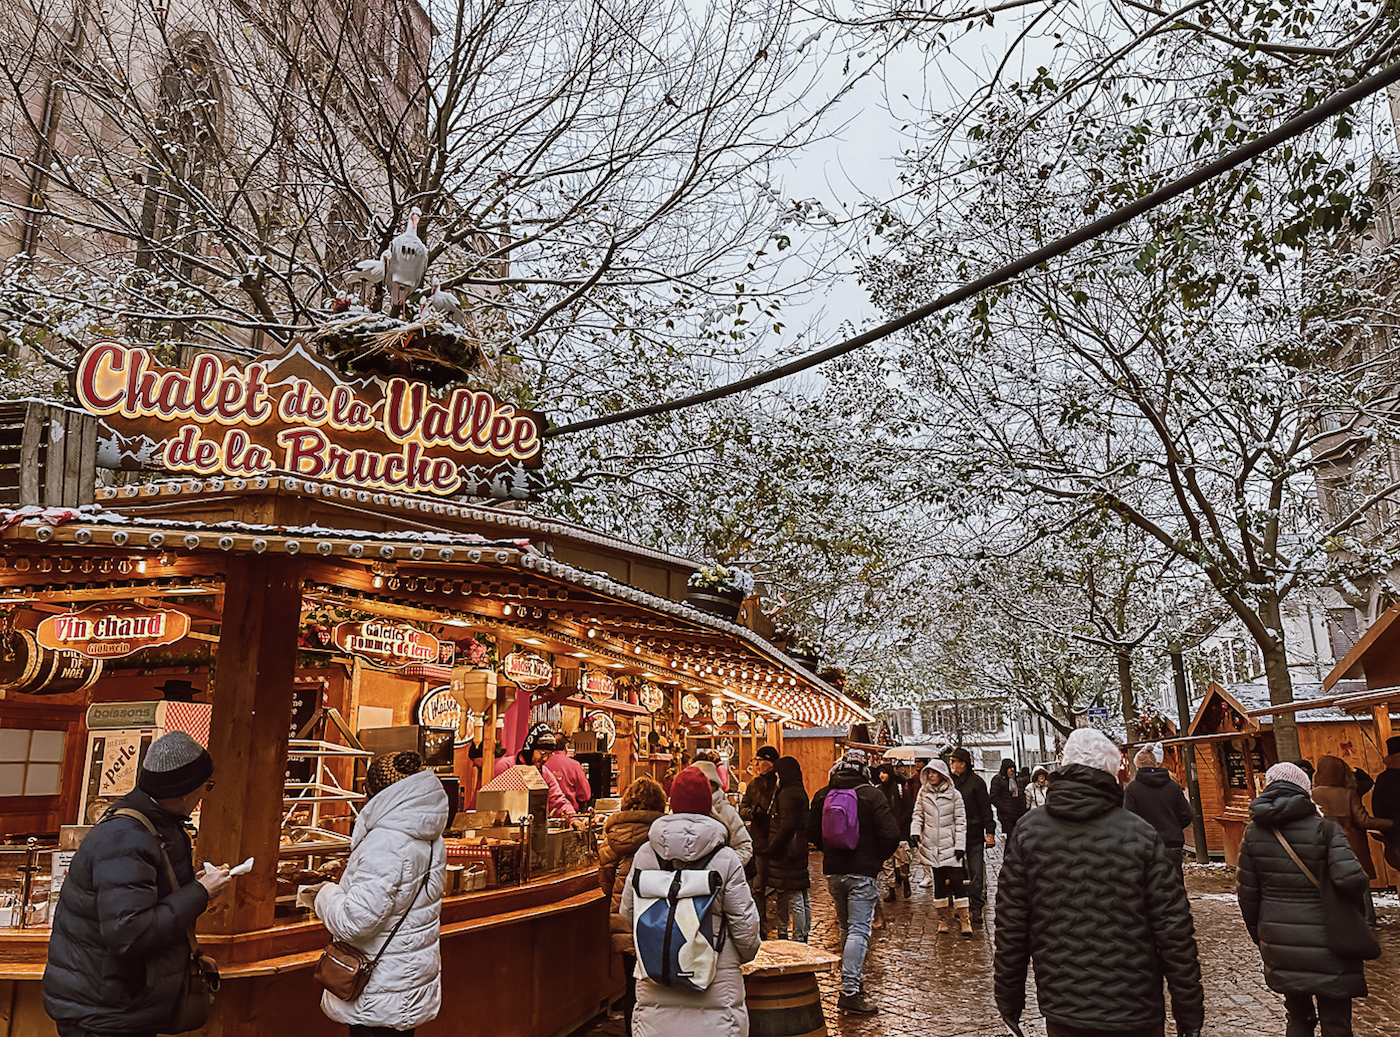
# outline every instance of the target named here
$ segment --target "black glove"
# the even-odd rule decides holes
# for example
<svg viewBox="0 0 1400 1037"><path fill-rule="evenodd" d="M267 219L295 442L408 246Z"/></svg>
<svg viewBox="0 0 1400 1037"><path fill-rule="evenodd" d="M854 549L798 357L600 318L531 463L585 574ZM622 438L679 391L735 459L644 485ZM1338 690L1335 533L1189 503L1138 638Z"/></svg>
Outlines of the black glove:
<svg viewBox="0 0 1400 1037"><path fill-rule="evenodd" d="M965 850L955 850L954 853L955 858L958 862L962 862L965 857Z"/></svg>
<svg viewBox="0 0 1400 1037"><path fill-rule="evenodd" d="M909 839L909 844L912 849L916 849L919 845L919 836L915 835L911 835Z"/></svg>

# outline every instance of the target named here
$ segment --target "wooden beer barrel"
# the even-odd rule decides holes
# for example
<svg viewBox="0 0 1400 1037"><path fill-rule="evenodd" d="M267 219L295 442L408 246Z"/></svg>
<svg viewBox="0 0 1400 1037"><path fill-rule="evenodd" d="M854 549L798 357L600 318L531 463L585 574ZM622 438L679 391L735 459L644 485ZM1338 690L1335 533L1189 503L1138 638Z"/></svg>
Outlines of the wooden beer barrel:
<svg viewBox="0 0 1400 1037"><path fill-rule="evenodd" d="M74 652L49 650L39 646L33 631L13 631L0 645L0 686L11 692L44 695L55 695L86 690L101 676L103 662Z"/></svg>
<svg viewBox="0 0 1400 1037"><path fill-rule="evenodd" d="M810 973L771 977L760 974L746 977L746 997L751 1037L828 1037L816 976Z"/></svg>
<svg viewBox="0 0 1400 1037"><path fill-rule="evenodd" d="M841 960L838 956L806 944L779 940L765 940L756 959L743 966L751 1037L824 1037L828 1035L815 973L828 971Z"/></svg>

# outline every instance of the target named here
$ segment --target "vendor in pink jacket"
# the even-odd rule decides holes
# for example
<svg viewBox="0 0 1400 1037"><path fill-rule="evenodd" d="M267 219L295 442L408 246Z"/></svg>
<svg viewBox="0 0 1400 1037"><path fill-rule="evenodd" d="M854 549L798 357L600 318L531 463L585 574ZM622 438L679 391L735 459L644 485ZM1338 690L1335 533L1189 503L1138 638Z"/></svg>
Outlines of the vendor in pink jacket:
<svg viewBox="0 0 1400 1037"><path fill-rule="evenodd" d="M563 793L577 813L592 799L592 790L583 766L567 752L567 745L561 742L558 749L546 758L544 768L553 773L558 782Z"/></svg>
<svg viewBox="0 0 1400 1037"><path fill-rule="evenodd" d="M555 735L545 723L539 722L532 726L527 734L522 749L513 759L503 755L496 762L494 776L499 776L514 765L528 765L538 768L548 787L548 814L552 817L572 817L577 811L561 787L556 775L544 765L558 745Z"/></svg>

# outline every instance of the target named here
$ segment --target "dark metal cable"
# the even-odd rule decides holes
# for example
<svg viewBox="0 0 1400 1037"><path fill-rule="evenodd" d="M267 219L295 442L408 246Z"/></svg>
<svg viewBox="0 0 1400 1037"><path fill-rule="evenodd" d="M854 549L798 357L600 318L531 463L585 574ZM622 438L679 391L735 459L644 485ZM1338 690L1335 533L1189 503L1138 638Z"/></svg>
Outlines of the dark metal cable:
<svg viewBox="0 0 1400 1037"><path fill-rule="evenodd" d="M1328 98L1317 106L1234 151L1220 157L1195 172L1163 186L1089 224L897 318L834 345L754 375L689 396L549 428L544 434L548 436L577 432L677 410L724 398L801 372L885 338L936 313L975 296L1099 236L1309 130L1348 107L1400 80L1400 61Z"/></svg>

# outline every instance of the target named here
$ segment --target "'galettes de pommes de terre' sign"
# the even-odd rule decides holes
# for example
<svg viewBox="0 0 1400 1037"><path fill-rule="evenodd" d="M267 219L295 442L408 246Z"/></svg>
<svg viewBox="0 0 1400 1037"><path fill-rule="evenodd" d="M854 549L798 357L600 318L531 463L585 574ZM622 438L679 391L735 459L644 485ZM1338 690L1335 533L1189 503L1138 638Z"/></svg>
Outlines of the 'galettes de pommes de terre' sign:
<svg viewBox="0 0 1400 1037"><path fill-rule="evenodd" d="M398 377L345 381L298 344L283 354L236 364L208 351L196 354L186 370L160 366L147 349L108 341L88 348L73 374L73 394L84 409L100 418L112 435L99 444L99 454L123 467L153 467L202 477L287 475L382 491L447 495L477 493L504 469L540 468L544 416L500 402L489 393L460 388L438 395L425 383Z"/></svg>

